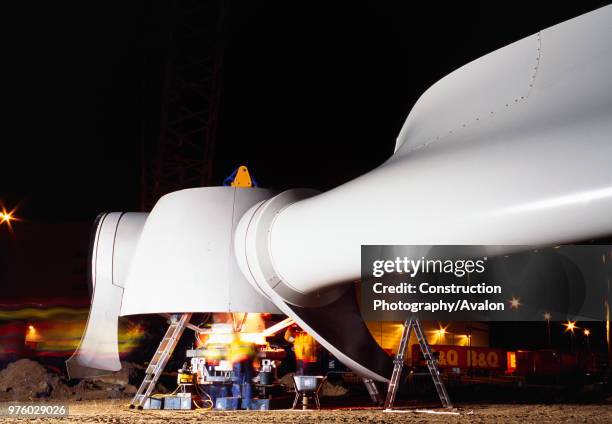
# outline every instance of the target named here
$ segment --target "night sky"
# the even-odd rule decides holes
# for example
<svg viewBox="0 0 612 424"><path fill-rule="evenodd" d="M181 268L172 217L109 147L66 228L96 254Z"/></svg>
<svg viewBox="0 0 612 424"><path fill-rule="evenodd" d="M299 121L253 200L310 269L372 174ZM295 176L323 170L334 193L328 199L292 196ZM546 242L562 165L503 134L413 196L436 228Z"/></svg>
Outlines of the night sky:
<svg viewBox="0 0 612 424"><path fill-rule="evenodd" d="M239 165L246 163L261 186L282 189L300 186L326 190L373 169L392 154L396 136L415 101L431 84L455 69L487 53L547 27L607 4L601 1L523 3L512 2L383 2L332 4L328 2L233 2L229 5L227 43L222 71L223 86L214 170L217 185ZM19 206L13 235L0 227L0 285L11 288L7 294L27 292L26 287L38 287L45 296L53 294L49 274L56 280L67 268L75 275L82 275L90 224L99 212L139 210L140 193L141 142L149 148L157 143L165 58L168 53L168 20L166 2L131 1L127 2L14 4L2 6L2 72L3 133L0 154L0 200L8 210ZM79 296L87 292L79 284L77 276L67 285ZM25 268L39 272L21 273ZM44 252L53 251L52 259Z"/></svg>

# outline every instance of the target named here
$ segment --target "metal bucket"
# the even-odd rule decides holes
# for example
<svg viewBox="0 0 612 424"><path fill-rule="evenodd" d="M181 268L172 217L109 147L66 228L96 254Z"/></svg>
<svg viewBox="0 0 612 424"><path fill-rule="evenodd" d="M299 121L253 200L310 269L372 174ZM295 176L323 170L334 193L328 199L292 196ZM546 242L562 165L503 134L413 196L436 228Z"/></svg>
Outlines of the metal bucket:
<svg viewBox="0 0 612 424"><path fill-rule="evenodd" d="M295 389L300 393L315 392L320 384L324 380L323 376L294 375L293 377Z"/></svg>

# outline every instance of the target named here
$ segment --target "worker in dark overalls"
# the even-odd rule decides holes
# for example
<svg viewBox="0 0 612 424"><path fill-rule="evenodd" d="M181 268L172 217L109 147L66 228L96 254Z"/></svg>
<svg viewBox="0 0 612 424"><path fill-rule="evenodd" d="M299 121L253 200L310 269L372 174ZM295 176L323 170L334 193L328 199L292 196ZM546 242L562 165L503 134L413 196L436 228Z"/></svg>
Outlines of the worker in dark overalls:
<svg viewBox="0 0 612 424"><path fill-rule="evenodd" d="M254 343L242 340L239 333L234 333L233 341L230 346L230 359L233 365L234 382L232 386L232 397L241 397L241 405L242 409L248 409L250 403L252 398L252 380L254 375L253 364L256 352Z"/></svg>

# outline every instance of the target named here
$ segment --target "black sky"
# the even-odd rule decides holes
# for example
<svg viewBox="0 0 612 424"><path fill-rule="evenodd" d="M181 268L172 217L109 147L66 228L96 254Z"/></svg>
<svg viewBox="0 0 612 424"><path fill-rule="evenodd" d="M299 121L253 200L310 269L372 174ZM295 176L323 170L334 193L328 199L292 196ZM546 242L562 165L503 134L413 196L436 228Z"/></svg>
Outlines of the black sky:
<svg viewBox="0 0 612 424"><path fill-rule="evenodd" d="M214 175L219 184L238 164L249 163L261 185L278 188L301 186L327 189L380 165L392 152L395 138L412 105L427 87L452 70L488 52L542 29L607 3L596 1L533 4L514 2L429 2L417 5L413 2L382 2L331 4L327 2L230 2L228 19L229 37L225 56L220 124ZM4 122L0 163L0 199L10 208L19 202L22 216L33 221L56 222L93 219L99 211L139 209L140 143L144 124L146 143L156 143L167 26L164 3L134 1L64 4L60 2L4 6L2 69Z"/></svg>
<svg viewBox="0 0 612 424"><path fill-rule="evenodd" d="M392 154L395 138L414 103L427 87L450 72L476 58L547 27L605 5L606 1L536 2L499 1L467 2L293 2L231 1L228 19L228 40L222 72L223 85L217 148L214 163L215 180L219 184L237 166L247 162L261 186L280 189L303 186L326 190L373 169ZM153 147L157 141L164 64L168 49L168 20L166 2L130 1L118 2L52 2L4 4L1 16L2 135L0 153L0 203L9 208L19 205L18 215L25 221L15 224L13 236L0 227L0 286L5 296L87 296L84 274L89 224L99 212L139 210L140 195L141 140Z"/></svg>

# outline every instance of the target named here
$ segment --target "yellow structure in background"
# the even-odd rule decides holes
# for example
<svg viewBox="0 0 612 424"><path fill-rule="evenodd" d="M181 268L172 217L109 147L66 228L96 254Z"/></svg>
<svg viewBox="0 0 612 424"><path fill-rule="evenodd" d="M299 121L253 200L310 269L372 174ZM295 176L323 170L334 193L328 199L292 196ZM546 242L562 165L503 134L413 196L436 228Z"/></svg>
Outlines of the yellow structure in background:
<svg viewBox="0 0 612 424"><path fill-rule="evenodd" d="M234 180L230 184L230 186L235 187L248 188L253 187L253 182L247 167L243 165L238 168Z"/></svg>
<svg viewBox="0 0 612 424"><path fill-rule="evenodd" d="M425 334L429 344L433 346L438 345L447 345L481 347L488 347L489 343L488 324L479 322L457 322L445 323L424 321L423 323ZM395 354L399 345L403 328L403 322L398 322L365 321L371 334L378 344L389 353ZM411 346L417 343L416 337L413 331L409 343L409 348L406 357L411 358L412 351Z"/></svg>

